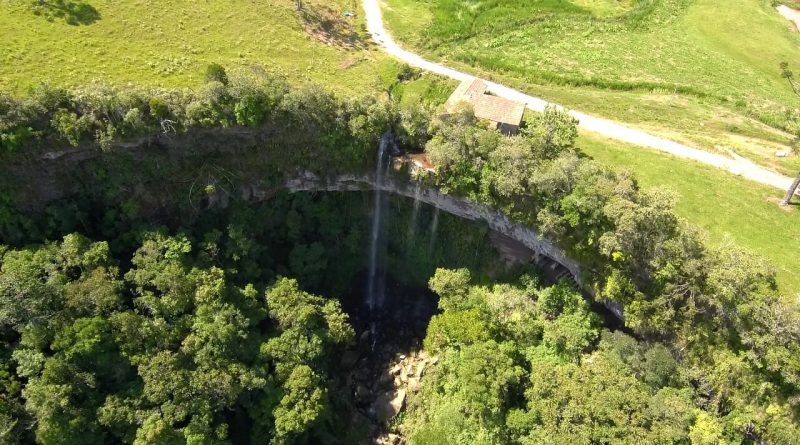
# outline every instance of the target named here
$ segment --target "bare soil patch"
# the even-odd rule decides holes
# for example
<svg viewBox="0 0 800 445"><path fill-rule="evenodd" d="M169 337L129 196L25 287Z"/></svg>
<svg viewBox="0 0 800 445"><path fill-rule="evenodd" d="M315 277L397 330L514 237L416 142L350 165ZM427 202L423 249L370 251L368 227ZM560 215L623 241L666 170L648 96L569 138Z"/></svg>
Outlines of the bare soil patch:
<svg viewBox="0 0 800 445"><path fill-rule="evenodd" d="M786 212L795 212L800 206L797 201L797 197L792 200L789 205L785 206L780 205L782 201L782 197L767 197L767 201L776 206L782 210Z"/></svg>
<svg viewBox="0 0 800 445"><path fill-rule="evenodd" d="M785 5L779 5L777 8L778 12L784 17L794 23L794 31L800 30L800 11L797 10Z"/></svg>

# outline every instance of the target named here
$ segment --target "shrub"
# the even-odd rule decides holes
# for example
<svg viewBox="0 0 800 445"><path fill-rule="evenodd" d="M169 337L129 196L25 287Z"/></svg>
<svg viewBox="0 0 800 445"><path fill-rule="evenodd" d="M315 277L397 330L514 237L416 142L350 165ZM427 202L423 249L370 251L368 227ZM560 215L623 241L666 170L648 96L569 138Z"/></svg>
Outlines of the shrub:
<svg viewBox="0 0 800 445"><path fill-rule="evenodd" d="M143 114L140 109L136 108L132 108L126 112L123 118L123 122L128 130L127 134L134 134L143 130L146 129L146 125Z"/></svg>
<svg viewBox="0 0 800 445"><path fill-rule="evenodd" d="M218 82L227 85L229 81L226 71L224 67L216 63L212 63L206 67L205 77L206 81L211 82Z"/></svg>
<svg viewBox="0 0 800 445"><path fill-rule="evenodd" d="M0 149L5 152L15 152L29 140L33 138L36 135L31 127L18 127L9 132L0 132Z"/></svg>
<svg viewBox="0 0 800 445"><path fill-rule="evenodd" d="M62 136L73 146L77 146L80 140L81 134L79 126L79 118L77 114L68 110L62 108L57 110L53 118L52 125L58 132Z"/></svg>
<svg viewBox="0 0 800 445"><path fill-rule="evenodd" d="M236 122L240 125L246 125L251 127L255 127L261 124L264 120L267 114L267 106L263 99L255 95L248 95L240 99L234 107L234 113L236 118Z"/></svg>
<svg viewBox="0 0 800 445"><path fill-rule="evenodd" d="M397 75L397 79L401 82L405 82L417 79L421 76L420 70L413 67L407 64L403 64L400 68Z"/></svg>
<svg viewBox="0 0 800 445"><path fill-rule="evenodd" d="M169 110L167 105L161 98L153 97L149 102L150 114L154 117L160 119L165 118L168 114Z"/></svg>

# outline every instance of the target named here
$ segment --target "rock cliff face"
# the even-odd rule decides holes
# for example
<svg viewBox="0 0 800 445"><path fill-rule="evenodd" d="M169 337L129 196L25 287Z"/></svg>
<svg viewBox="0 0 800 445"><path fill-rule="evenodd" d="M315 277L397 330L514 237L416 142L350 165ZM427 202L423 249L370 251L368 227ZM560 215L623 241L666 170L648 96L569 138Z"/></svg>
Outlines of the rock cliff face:
<svg viewBox="0 0 800 445"><path fill-rule="evenodd" d="M445 194L434 188L421 185L416 191L416 183L388 176L378 183L370 174L343 174L331 177L323 177L302 171L283 183L283 187L290 192L356 191L379 190L421 201L456 216L474 221L483 221L494 231L523 245L535 253L535 260L544 260L546 265L562 265L584 290L591 293L591 289L583 285L580 264L568 256L552 242L542 237L534 230L512 221L505 215L484 205L467 199ZM5 180L9 184L29 184L31 176L39 178L35 187L26 186L20 193L19 210L40 211L49 203L76 192L82 181L80 176L91 162L100 160L104 155L98 151L70 149L45 153L33 162L20 163L9 170L15 173ZM173 162L177 167L163 174L167 176L191 164L191 156L203 156L221 161L227 169L238 171L253 162L269 164L269 159L241 159L219 147L234 146L258 146L259 137L246 131L237 132L229 131L221 135L205 134L195 135L161 141L137 141L118 147L119 158L130 158L129 164L137 164L142 156L163 160L165 165ZM159 182L168 178L155 179L150 177L160 172L156 161L156 168L141 172L130 169L128 164L108 171L105 175L112 176L124 173L128 175L122 183L141 201L143 209L158 209L169 204L173 196L159 196L155 189L145 187L151 182ZM234 193L247 200L269 200L277 191L275 185L260 185L252 179L259 176L256 170L241 177L241 182L228 191L206 196L206 207L225 207ZM615 304L606 301L605 306L622 320L622 309ZM190 153L181 151L182 143L197 148ZM204 181L212 183L212 178L203 177ZM195 177L201 177L203 172L195 172ZM220 142L220 138L228 140L228 144Z"/></svg>
<svg viewBox="0 0 800 445"><path fill-rule="evenodd" d="M310 173L300 173L292 179L285 181L284 187L291 192L314 191L361 191L378 189L417 200L459 217L474 221L485 221L491 229L519 242L536 253L549 258L565 267L577 281L580 276L580 264L563 254L560 249L531 229L513 222L503 214L481 204L466 199L444 194L433 188L421 186L418 192L414 188L415 184L395 179L388 175L379 185L371 175L344 174L329 178L323 178ZM26 165L15 166L15 170L30 170L31 177L36 171L41 179L34 187L26 187L32 190L24 202L26 207L42 209L49 203L73 192L80 179L67 172L80 171L77 167L87 161L102 158L102 152L70 149L44 153L37 162ZM184 139L161 141L158 147L153 146L152 141L139 141L117 148L121 151L128 148L142 157L148 153L153 156L179 152L180 143L190 144ZM275 193L274 188L266 189L257 185L248 185L239 184L236 188L245 200L267 200ZM218 193L208 197L208 207L226 206L231 197L225 193ZM254 141L237 140L254 136L247 132L235 133L226 131L225 137L236 139L234 145L245 145ZM211 141L207 145L225 146ZM196 150L205 151L204 146ZM170 159L179 155L171 154ZM42 175L42 170L49 174Z"/></svg>
<svg viewBox="0 0 800 445"><path fill-rule="evenodd" d="M459 217L474 221L484 221L493 230L524 245L536 254L547 258L567 269L575 282L587 292L592 293L581 281L581 267L578 262L570 258L558 247L550 241L540 236L537 232L530 228L512 221L504 214L479 203L463 198L444 194L434 188L421 186L418 191L413 184L387 177L379 184L370 175L341 175L331 178L322 178L309 173L302 173L294 178L286 181L284 185L289 192L337 192L373 190L377 189L390 193L418 200ZM620 320L624 320L623 310L621 306L608 300L601 303ZM246 199L258 199L265 194L254 188L243 190Z"/></svg>
<svg viewBox="0 0 800 445"><path fill-rule="evenodd" d="M385 178L380 185L368 175L342 175L332 178L323 179L307 173L285 182L285 187L289 192L355 191L373 190L377 189L390 193L415 199L449 213L468 220L486 222L490 228L522 244L537 254L546 256L569 270L571 275L580 283L581 268L577 262L569 258L556 246L548 240L541 237L536 231L510 220L507 216L484 205L467 199L444 194L434 188L420 187L418 193L412 185L390 178Z"/></svg>

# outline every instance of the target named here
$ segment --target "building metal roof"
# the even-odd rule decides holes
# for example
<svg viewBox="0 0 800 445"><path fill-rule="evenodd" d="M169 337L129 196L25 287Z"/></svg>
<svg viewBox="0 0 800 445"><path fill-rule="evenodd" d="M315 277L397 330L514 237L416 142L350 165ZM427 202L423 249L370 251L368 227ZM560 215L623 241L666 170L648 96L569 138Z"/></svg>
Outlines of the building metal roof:
<svg viewBox="0 0 800 445"><path fill-rule="evenodd" d="M478 78L461 82L445 103L445 110L449 113L457 112L466 103L472 105L476 117L480 119L486 119L495 122L520 126L526 104L487 94L487 84Z"/></svg>
<svg viewBox="0 0 800 445"><path fill-rule="evenodd" d="M475 116L481 119L487 119L495 122L520 126L525 109L525 104L500 97L483 94L473 99L473 104Z"/></svg>

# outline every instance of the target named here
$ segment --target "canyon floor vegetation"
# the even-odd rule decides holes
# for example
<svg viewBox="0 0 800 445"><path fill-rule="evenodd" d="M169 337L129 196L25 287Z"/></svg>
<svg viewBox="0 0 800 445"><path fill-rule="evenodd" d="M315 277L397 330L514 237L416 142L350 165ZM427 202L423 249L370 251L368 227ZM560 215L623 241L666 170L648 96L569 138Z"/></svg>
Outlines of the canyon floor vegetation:
<svg viewBox="0 0 800 445"><path fill-rule="evenodd" d="M215 77L197 92L140 88L71 91L40 88L33 97L3 101L4 158L0 287L3 367L0 418L6 438L21 443L248 443L354 443L359 438L398 434L412 443L440 443L442 433L453 443L537 443L545 436L573 442L600 438L610 443L669 442L791 443L798 435L800 315L795 299L782 296L770 264L733 245L711 246L673 210L673 199L663 190L642 188L633 174L612 169L581 154L574 119L553 109L529 117L520 136L506 137L478 122L469 111L442 120L423 107L405 108L381 98L342 99L318 87L293 88L281 77L254 74L244 77L211 70ZM409 188L419 184L492 207L549 238L581 265L578 288L531 265L505 270L497 262L490 231L402 199L377 208L370 193L283 193L287 179L312 173L323 179L376 171L376 148L392 134L392 153L424 151L437 166L436 174L411 175L405 168L388 173ZM344 351L375 351L382 337L373 305L363 311L363 273L374 261L365 254L382 230L374 221L386 222L380 268L407 287L428 284L438 298L439 313L419 312L405 293L394 293L395 306L431 319L424 341L409 339L411 349L356 356L355 369L365 369L367 361L423 353L432 358L425 378L395 391L407 397L407 411L389 423L362 404L373 396L353 383ZM566 382L606 382L617 385L607 391L587 392ZM624 326L599 309L606 300L624 308Z"/></svg>
<svg viewBox="0 0 800 445"><path fill-rule="evenodd" d="M779 194L712 168L579 133L574 118L553 108L526 114L520 133L509 137L485 125L468 109L443 117L438 107L455 85L390 60L368 41L356 1L168 1L0 0L0 28L9 35L0 44L0 101L0 443L58 445L121 443L171 445L436 444L797 444L800 430L800 275L793 266L799 242L797 206L778 208ZM723 10L706 0L502 0L482 2L388 0L385 13L400 38L422 51L563 102L706 145L717 139L759 162L787 171L800 167L796 155L778 161L755 147L787 146L798 122L776 61L797 48L796 38L765 1L734 1ZM514 230L521 225L537 233L557 255L536 255ZM449 215L445 199L456 200L475 220ZM416 169L406 155L424 155L436 169ZM501 215L504 227L492 226L486 214ZM433 189L440 201L419 198Z"/></svg>

